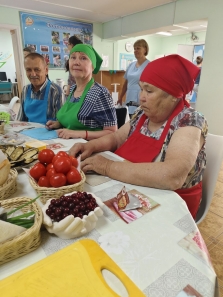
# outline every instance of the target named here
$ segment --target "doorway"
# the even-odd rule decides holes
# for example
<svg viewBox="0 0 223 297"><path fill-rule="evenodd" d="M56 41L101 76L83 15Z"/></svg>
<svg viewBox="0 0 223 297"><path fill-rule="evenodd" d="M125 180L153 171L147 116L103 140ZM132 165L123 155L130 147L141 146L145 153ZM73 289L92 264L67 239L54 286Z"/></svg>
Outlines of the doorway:
<svg viewBox="0 0 223 297"><path fill-rule="evenodd" d="M15 87L14 91L15 95L20 96L22 91L22 89L25 84L25 76L23 64L23 56L21 38L20 28L14 25L2 24L0 22L0 29L3 29L9 33L11 37L12 50L10 47L8 52L11 54L4 54L4 48L2 45L1 50L2 56L0 56L0 62L2 66L0 71L5 71L10 73L11 80ZM10 68L8 70L7 67L7 62L9 67L10 67L9 61L13 63L11 67L15 70L15 74L10 72ZM14 63L10 60L11 56L14 56Z"/></svg>

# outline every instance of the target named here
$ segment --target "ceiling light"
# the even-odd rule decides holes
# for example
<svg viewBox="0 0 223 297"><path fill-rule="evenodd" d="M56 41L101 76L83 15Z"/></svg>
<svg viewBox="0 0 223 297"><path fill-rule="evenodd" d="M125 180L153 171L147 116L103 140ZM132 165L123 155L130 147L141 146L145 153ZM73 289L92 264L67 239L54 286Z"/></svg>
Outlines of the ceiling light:
<svg viewBox="0 0 223 297"><path fill-rule="evenodd" d="M207 25L201 25L199 26L207 28Z"/></svg>
<svg viewBox="0 0 223 297"><path fill-rule="evenodd" d="M157 32L156 34L164 35L167 36L171 36L173 34L169 32Z"/></svg>
<svg viewBox="0 0 223 297"><path fill-rule="evenodd" d="M182 28L187 29L188 29L190 28L185 26L175 25L173 23L173 26Z"/></svg>

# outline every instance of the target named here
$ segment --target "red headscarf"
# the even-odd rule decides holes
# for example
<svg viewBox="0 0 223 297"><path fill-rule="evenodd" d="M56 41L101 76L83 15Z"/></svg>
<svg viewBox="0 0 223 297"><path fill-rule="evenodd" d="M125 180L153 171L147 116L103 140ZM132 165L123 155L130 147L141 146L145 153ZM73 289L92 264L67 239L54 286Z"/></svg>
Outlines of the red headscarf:
<svg viewBox="0 0 223 297"><path fill-rule="evenodd" d="M176 54L172 54L174 55L169 55L155 60L149 63L145 68L140 77L140 81L149 83L161 89L171 95L177 98L181 98L185 99L186 94L188 94L193 88L195 80L200 70L198 67L188 60Z"/></svg>

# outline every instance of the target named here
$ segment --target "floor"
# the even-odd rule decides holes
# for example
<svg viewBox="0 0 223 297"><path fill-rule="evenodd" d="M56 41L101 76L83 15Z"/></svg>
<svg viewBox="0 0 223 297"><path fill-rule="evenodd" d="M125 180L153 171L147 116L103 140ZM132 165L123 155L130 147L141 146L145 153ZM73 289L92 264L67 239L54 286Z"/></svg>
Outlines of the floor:
<svg viewBox="0 0 223 297"><path fill-rule="evenodd" d="M218 176L218 177L212 202L208 213L204 220L198 225L198 227L206 244L209 251L212 262L218 278L220 289L220 296L223 297L223 162Z"/></svg>

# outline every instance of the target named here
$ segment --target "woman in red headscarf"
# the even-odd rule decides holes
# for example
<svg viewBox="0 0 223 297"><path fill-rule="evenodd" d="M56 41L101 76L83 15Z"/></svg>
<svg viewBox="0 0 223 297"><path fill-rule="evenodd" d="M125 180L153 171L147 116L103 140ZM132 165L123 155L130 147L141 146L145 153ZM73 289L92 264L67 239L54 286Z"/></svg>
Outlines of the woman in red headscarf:
<svg viewBox="0 0 223 297"><path fill-rule="evenodd" d="M75 155L81 151L83 160L82 167L83 171L93 170L100 174L106 175L114 179L124 182L137 185L176 191L185 201L193 217L196 218L196 214L198 210L202 195L202 174L206 164L205 141L207 134L207 122L203 115L191 108L185 99L186 94L192 90L196 76L199 72L199 68L187 60L178 55L169 55L149 63L144 70L140 78L139 84L141 89L140 102L140 106L135 113L131 121L127 123L116 132L96 140L91 141L86 144L76 144L70 149L70 154ZM92 153L109 150L131 162L115 162L98 155L90 157Z"/></svg>

